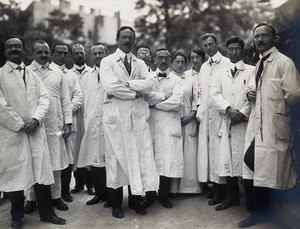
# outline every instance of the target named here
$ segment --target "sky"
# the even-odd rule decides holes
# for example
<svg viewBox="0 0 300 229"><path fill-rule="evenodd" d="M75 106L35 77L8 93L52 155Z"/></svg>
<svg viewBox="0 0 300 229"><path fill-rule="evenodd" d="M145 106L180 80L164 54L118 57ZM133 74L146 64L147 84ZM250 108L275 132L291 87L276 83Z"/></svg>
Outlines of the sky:
<svg viewBox="0 0 300 229"><path fill-rule="evenodd" d="M92 8L99 9L101 10L101 14L104 15L110 16L114 14L114 12L120 11L120 17L124 20L130 21L134 21L135 17L139 14L138 13L135 9L135 4L136 0L69 0L71 3L71 7L75 9L79 7L79 5L83 5L87 8ZM22 9L26 9L28 5L33 1L31 0L15 0L20 3ZM276 7L282 4L288 0L271 0L273 7ZM53 4L54 4L58 5L59 1L60 0L51 0ZM8 0L0 0L0 2L8 2ZM254 1L256 0L252 0L250 1Z"/></svg>

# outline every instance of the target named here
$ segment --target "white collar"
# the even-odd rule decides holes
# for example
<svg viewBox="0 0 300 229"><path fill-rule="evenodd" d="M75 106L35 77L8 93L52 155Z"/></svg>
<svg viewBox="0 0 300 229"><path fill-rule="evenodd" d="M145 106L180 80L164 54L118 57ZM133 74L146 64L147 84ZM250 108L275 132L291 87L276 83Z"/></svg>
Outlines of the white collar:
<svg viewBox="0 0 300 229"><path fill-rule="evenodd" d="M116 52L121 59L124 60L125 56L126 54L129 61L132 57L132 53L131 52L127 53L124 52L118 48L116 51Z"/></svg>
<svg viewBox="0 0 300 229"><path fill-rule="evenodd" d="M235 66L238 70L241 70L242 69L243 61L244 60L241 60L235 63L232 63L231 61L230 65L230 69L234 70Z"/></svg>
<svg viewBox="0 0 300 229"><path fill-rule="evenodd" d="M274 45L273 47L266 51L262 54L259 55L260 58L264 57L271 53L276 49Z"/></svg>
<svg viewBox="0 0 300 229"><path fill-rule="evenodd" d="M23 62L20 64L19 65L13 62L9 61L7 61L10 66L14 69L15 69L19 66L21 66L23 69L25 66L25 64Z"/></svg>
<svg viewBox="0 0 300 229"><path fill-rule="evenodd" d="M84 64L80 66L76 64L74 64L74 67L78 70L83 70L86 66L86 64Z"/></svg>

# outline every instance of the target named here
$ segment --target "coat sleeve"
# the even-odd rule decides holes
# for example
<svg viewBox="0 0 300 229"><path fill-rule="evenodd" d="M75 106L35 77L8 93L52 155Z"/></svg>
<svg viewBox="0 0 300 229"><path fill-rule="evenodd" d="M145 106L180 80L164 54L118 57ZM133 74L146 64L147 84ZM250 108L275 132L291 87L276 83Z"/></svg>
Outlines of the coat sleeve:
<svg viewBox="0 0 300 229"><path fill-rule="evenodd" d="M144 62L141 63L137 62L138 68L139 66L140 76L141 80L129 80L128 82L130 86L129 89L140 92L140 93L144 94L150 91L152 87L154 80L153 76L149 73L148 69Z"/></svg>
<svg viewBox="0 0 300 229"><path fill-rule="evenodd" d="M160 92L151 91L147 93L147 99L150 106L153 106L160 102L164 101L166 99L165 94L166 93Z"/></svg>
<svg viewBox="0 0 300 229"><path fill-rule="evenodd" d="M39 122L40 123L42 119L46 116L47 110L48 112L50 101L49 103L49 98L48 93L46 88L39 77L35 75L35 77L38 87L38 101L39 103L37 108L34 114L33 118L37 119Z"/></svg>
<svg viewBox="0 0 300 229"><path fill-rule="evenodd" d="M168 99L156 104L155 107L156 109L166 111L177 111L181 108L183 100L183 81L178 77L176 77L176 81L172 92L173 92L172 96L168 98Z"/></svg>
<svg viewBox="0 0 300 229"><path fill-rule="evenodd" d="M122 83L118 81L118 79L115 75L114 71L113 70L113 66L111 58L107 57L101 61L100 70L100 75L102 78L103 87L107 94L111 95L120 99L126 100L130 100L135 99L136 93L135 91L131 90L123 85Z"/></svg>
<svg viewBox="0 0 300 229"><path fill-rule="evenodd" d="M61 104L62 108L62 110L64 117L64 124L71 124L73 123L72 118L72 110L71 106L70 97L69 91L66 78L64 77L63 77L62 73L60 73L61 75L60 95Z"/></svg>
<svg viewBox="0 0 300 229"><path fill-rule="evenodd" d="M71 93L69 93L73 96L69 99L71 99L71 104L72 112L74 113L82 106L83 102L83 97L80 86L79 82L77 78L74 74L71 75L73 75L72 79L73 79L73 89Z"/></svg>
<svg viewBox="0 0 300 229"><path fill-rule="evenodd" d="M198 85L196 79L193 79L192 92L192 111L197 111L198 95Z"/></svg>
<svg viewBox="0 0 300 229"><path fill-rule="evenodd" d="M284 99L291 105L292 105L300 101L300 83L299 74L292 60L288 59L288 61L283 64L279 70L281 75L282 75L282 88L284 92Z"/></svg>
<svg viewBox="0 0 300 229"><path fill-rule="evenodd" d="M211 91L211 97L213 102L212 104L215 109L221 113L226 114L226 108L230 106L230 103L226 100L225 99L222 94L222 88L221 81L222 73L224 73L224 71L220 72L220 71L214 75L212 80Z"/></svg>
<svg viewBox="0 0 300 229"><path fill-rule="evenodd" d="M7 102L2 90L2 86L0 83L0 125L1 125L6 128L13 131L18 132L24 124L24 122L20 116L11 108ZM0 69L0 77L2 73L2 69ZM2 78L1 76L0 80Z"/></svg>

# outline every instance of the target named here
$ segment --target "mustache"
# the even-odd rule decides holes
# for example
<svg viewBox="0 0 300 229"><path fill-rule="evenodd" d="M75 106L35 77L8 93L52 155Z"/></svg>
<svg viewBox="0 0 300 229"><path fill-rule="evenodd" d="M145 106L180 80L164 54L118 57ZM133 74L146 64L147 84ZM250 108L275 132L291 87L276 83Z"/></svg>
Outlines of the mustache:
<svg viewBox="0 0 300 229"><path fill-rule="evenodd" d="M8 53L10 54L21 54L21 51L15 50L13 50Z"/></svg>
<svg viewBox="0 0 300 229"><path fill-rule="evenodd" d="M123 44L129 46L130 44L130 42L126 42Z"/></svg>
<svg viewBox="0 0 300 229"><path fill-rule="evenodd" d="M258 45L264 45L266 44L262 41L260 41L259 40Z"/></svg>

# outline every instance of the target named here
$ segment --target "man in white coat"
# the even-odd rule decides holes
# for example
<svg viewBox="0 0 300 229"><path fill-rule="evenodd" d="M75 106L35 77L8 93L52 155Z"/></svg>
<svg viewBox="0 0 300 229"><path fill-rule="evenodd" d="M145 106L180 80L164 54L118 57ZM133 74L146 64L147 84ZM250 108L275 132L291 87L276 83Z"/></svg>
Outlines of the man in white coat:
<svg viewBox="0 0 300 229"><path fill-rule="evenodd" d="M51 190L53 205L58 209L64 211L68 210L68 206L61 200L61 170L62 170L68 167L68 157L64 138L69 137L71 133L72 117L72 111L67 82L62 72L58 69L53 68L49 65L50 53L50 49L47 43L41 40L36 40L32 47L34 60L28 68L33 71L38 75L46 87L48 91L50 103L49 109L45 117L45 126L48 146L50 153L53 172L55 183L51 186ZM30 194L28 205L35 206L34 196Z"/></svg>
<svg viewBox="0 0 300 229"><path fill-rule="evenodd" d="M154 191L158 189L158 177L155 165L151 135L149 124L149 117L150 113L148 105L144 98L144 94L150 90L153 84L153 80L144 62L136 58L131 52L133 46L135 41L135 32L130 26L123 26L118 30L116 38L118 45L116 52L104 58L101 63L100 70L100 75L103 85L105 93L103 112L103 122L105 137L105 154L107 178L107 186L111 188L112 214L115 217L120 218L124 217L122 207L122 186L130 185L132 197L131 198L136 213L142 215L146 214L145 208L141 203L141 195L148 191Z"/></svg>
<svg viewBox="0 0 300 229"><path fill-rule="evenodd" d="M102 82L101 80L100 69L101 60L108 55L108 50L105 44L98 42L91 47L91 56L95 63L95 65L91 73L87 75L85 99L84 115L85 123L85 132L82 141L79 154L77 167L80 168L91 167L91 172L93 185L95 189L95 196L86 202L86 205L93 205L107 200L106 176L105 161L105 143L104 139L103 116L103 112L104 94Z"/></svg>
<svg viewBox="0 0 300 229"><path fill-rule="evenodd" d="M276 32L275 28L268 24L262 23L256 26L253 31L253 39L258 52L260 53L261 60L256 64L256 73L252 78L249 85L249 91L247 95L248 100L252 102L252 109L246 134L245 143L245 161L246 165L243 171L243 177L246 179L253 179L252 190L249 186L245 191L253 195L251 198L261 205L252 203L250 216L239 223L240 228L250 227L260 222L267 217L274 217L274 202L276 201L280 203L282 195L286 193L283 191L292 188L296 185L297 178L292 160L292 148L293 137L290 122L291 118L290 115L291 107L300 101L300 81L299 74L292 60L278 51L274 45L276 37Z"/></svg>
<svg viewBox="0 0 300 229"><path fill-rule="evenodd" d="M218 149L217 122L219 116L219 112L212 108L211 90L210 92L212 80L216 72L230 63L229 59L223 56L218 50L218 44L215 34L207 33L200 37L202 48L209 57L209 58L202 66L198 78L199 98L197 112L196 116L199 122L198 147L198 176L199 182L205 183L209 181L213 182L213 191L207 197L211 198L208 203L210 205L215 205L221 203L225 198L225 193L226 189L225 184L225 179L216 174L215 159L217 157Z"/></svg>
<svg viewBox="0 0 300 229"><path fill-rule="evenodd" d="M242 171L244 155L244 142L247 123L251 108L251 104L246 98L246 93L248 82L254 71L254 67L246 64L242 60L244 52L244 41L236 36L228 39L226 43L227 51L227 55L231 62L231 64L219 70L215 75L212 81L211 96L213 101L212 105L220 114L218 121L218 136L220 139L220 144L216 159L216 168L217 174L221 177L226 177L226 199L219 205L214 208L218 211L227 209L240 204L239 195L238 177L242 177Z"/></svg>
<svg viewBox="0 0 300 229"><path fill-rule="evenodd" d="M24 210L24 189L29 189L33 184L39 207L39 212L41 221L50 222L57 224L65 224L65 220L56 216L52 207L50 186L54 181L52 170L51 161L47 143L43 120L49 108L49 100L47 90L38 76L27 68L23 64L24 43L21 39L14 37L10 37L4 42L6 63L0 70L0 146L0 159L1 163L0 168L0 190L8 192L12 207L11 212L12 219L11 226L14 228L22 228L23 224Z"/></svg>
<svg viewBox="0 0 300 229"><path fill-rule="evenodd" d="M182 134L180 109L182 105L183 89L183 83L180 77L177 76L169 70L170 64L170 54L168 50L164 49L160 49L156 51L154 61L157 67L157 71L153 73L154 77L154 83L151 90L148 94L148 101L151 108L150 122L151 126L156 166L160 177L159 192L158 190L159 202L166 208L172 208L173 206L169 199L169 191L171 183L171 178L179 178L183 177L184 168Z"/></svg>
<svg viewBox="0 0 300 229"><path fill-rule="evenodd" d="M78 157L82 140L84 133L84 101L82 107L78 109L77 114L77 131L75 135L74 148L74 161L73 168L75 180L75 188L70 193L77 193L84 189L84 184L86 187L89 195L94 195L94 190L92 184L92 177L91 172L89 168L77 168ZM76 43L78 44L74 44L70 50L74 61L74 65L72 70L76 75L80 84L81 89L84 99L85 97L87 76L92 72L92 68L86 65L86 55L85 50L82 44Z"/></svg>
<svg viewBox="0 0 300 229"><path fill-rule="evenodd" d="M73 198L70 193L70 184L73 164L74 158L73 160L74 152L74 145L76 144L77 122L78 111L83 103L83 96L80 87L79 82L76 75L72 70L68 70L65 65L67 54L68 56L68 48L66 44L62 43L55 43L51 49L53 55L52 58L53 62L49 66L61 70L68 85L68 89L70 97L71 102L73 122L71 131L71 135L67 138L65 140L69 166L61 171L61 195L64 200L68 202L72 202Z"/></svg>

